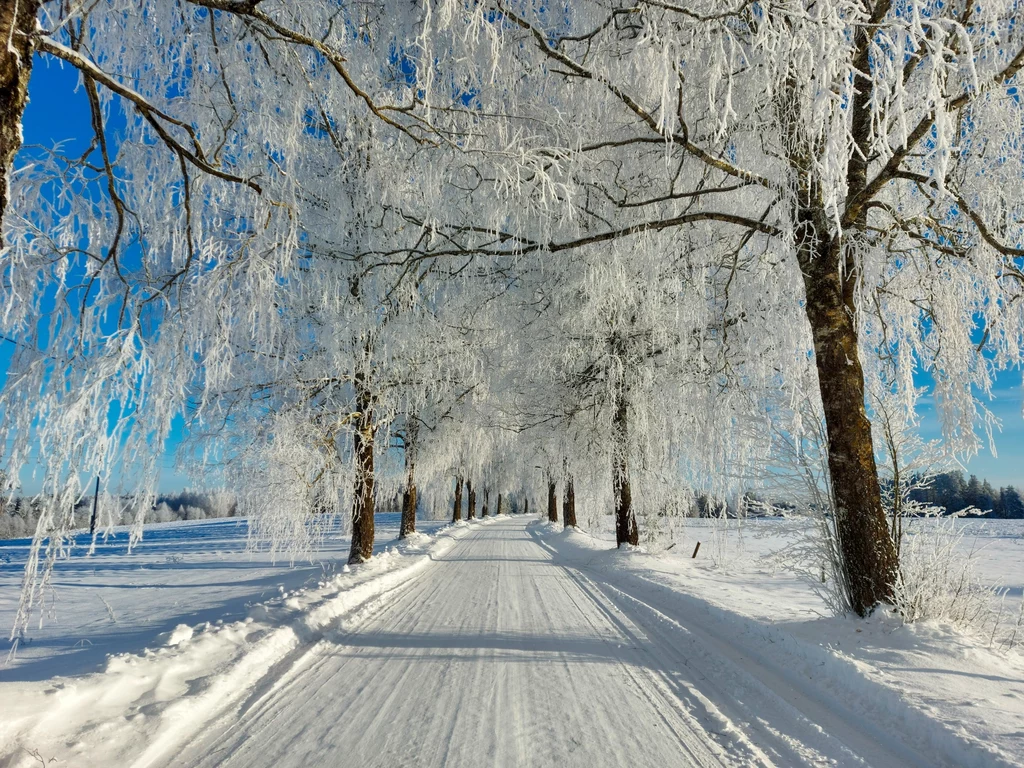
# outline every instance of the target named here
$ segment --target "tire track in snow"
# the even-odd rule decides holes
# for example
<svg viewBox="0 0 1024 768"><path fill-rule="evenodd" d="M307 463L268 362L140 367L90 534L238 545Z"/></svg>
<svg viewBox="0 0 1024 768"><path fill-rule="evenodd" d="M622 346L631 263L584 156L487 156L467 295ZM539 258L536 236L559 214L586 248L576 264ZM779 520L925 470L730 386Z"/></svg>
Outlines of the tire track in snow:
<svg viewBox="0 0 1024 768"><path fill-rule="evenodd" d="M874 767L937 764L799 682L759 656L695 601L628 574L570 564L519 518L479 525L357 626L328 634L248 697L251 704L230 714L237 721L229 732L208 730L205 738L174 760L172 765L295 768L312 765L411 766L620 766L769 766L818 765Z"/></svg>
<svg viewBox="0 0 1024 768"><path fill-rule="evenodd" d="M870 766L878 768L913 766L932 768L939 764L953 766L964 764L955 749L937 764L935 754L924 754L893 734L836 700L834 695L808 684L804 685L756 650L736 639L736 627L721 625L708 610L699 610L700 601L628 572L563 562L564 568L589 585L634 622L643 626L652 641L646 648L654 660L649 667L682 701L696 702L743 731L748 742L773 753L772 765L786 766L796 764ZM559 552L532 529L535 540L559 561ZM690 672L686 680L672 669Z"/></svg>
<svg viewBox="0 0 1024 768"><path fill-rule="evenodd" d="M259 725L244 716L230 744L199 743L176 765L306 766L316 764L357 764L365 766L596 766L628 763L637 766L723 766L707 733L664 700L664 693L636 673L643 664L636 639L626 636L526 532L523 520L508 520L477 527L391 603L354 632L326 638L323 658L271 693L260 705Z"/></svg>
<svg viewBox="0 0 1024 768"><path fill-rule="evenodd" d="M709 765L713 763L723 765L719 750L714 749L715 745L707 739L706 731L677 697L661 688L655 694L641 678L637 670L624 662L621 666L622 671L643 694L659 714L666 727L673 730L678 739L681 752L685 752L694 764ZM622 632L639 647L648 640L632 629L624 616L617 616L607 603L596 598L594 593L585 589L578 589L579 593L586 598L610 621L620 627ZM568 584L563 582L562 587L577 606L581 614L587 617L596 633L600 627L594 620L592 612L584 609L572 594ZM674 712L685 734L676 731L671 720L664 712L666 705Z"/></svg>

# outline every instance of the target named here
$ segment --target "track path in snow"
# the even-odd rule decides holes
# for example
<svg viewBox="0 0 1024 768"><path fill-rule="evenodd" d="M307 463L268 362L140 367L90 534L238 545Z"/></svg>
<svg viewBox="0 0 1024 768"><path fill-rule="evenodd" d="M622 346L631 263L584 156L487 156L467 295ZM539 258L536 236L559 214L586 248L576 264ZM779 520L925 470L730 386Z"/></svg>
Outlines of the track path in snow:
<svg viewBox="0 0 1024 768"><path fill-rule="evenodd" d="M466 766L722 766L865 765L879 767L928 764L901 745L799 689L781 672L755 662L737 641L697 625L701 616L669 615L634 585L619 585L579 564L564 564L543 541L534 519L506 518L477 527L412 581L397 589L385 606L353 630L320 639L293 652L236 708L212 722L168 765L309 768L316 766Z"/></svg>

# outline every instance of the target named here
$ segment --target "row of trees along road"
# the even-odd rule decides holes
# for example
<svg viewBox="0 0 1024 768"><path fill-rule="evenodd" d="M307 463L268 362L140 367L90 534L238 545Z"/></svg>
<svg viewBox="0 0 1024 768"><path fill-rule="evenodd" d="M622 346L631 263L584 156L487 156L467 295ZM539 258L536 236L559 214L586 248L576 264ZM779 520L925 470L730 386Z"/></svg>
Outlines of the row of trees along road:
<svg viewBox="0 0 1024 768"><path fill-rule="evenodd" d="M255 534L275 546L314 547L322 511L352 510L352 560L372 556L374 498L403 489L434 509L449 508L453 478L472 496L516 493L540 501L551 484L570 479L584 509L614 508L618 544L631 543L694 492L726 495L782 459L772 434L796 445L819 431L826 436L828 483L849 607L861 615L891 597L899 568L878 481L881 451L876 405L903 429L914 425L919 371L928 371L950 454L976 452L993 419L980 403L998 369L1020 365L1023 344L1024 108L1021 97L1024 39L1020 0L578 1L295 3L278 0L19 0L0 9L0 173L3 177L3 334L16 348L0 402L5 466L15 473L34 450L44 457L49 511L40 522L20 619L26 621L69 528L81 477L132 463L135 476L149 478L175 415L185 415L191 437L184 456L246 488ZM68 156L60 146L19 147L32 65L41 58L77 68L96 134L84 155Z"/></svg>

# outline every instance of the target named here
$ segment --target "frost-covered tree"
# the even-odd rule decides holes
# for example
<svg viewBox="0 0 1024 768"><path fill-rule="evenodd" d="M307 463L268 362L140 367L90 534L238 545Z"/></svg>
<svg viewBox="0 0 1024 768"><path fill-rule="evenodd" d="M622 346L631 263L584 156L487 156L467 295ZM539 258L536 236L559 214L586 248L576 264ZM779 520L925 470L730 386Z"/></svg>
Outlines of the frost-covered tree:
<svg viewBox="0 0 1024 768"><path fill-rule="evenodd" d="M787 0L765 3L572 1L373 3L194 0L144 4L107 0L85 6L42 2L9 23L17 42L0 59L6 126L18 121L32 50L78 67L92 108L97 143L83 159L36 151L14 176L4 220L4 290L11 299L3 330L20 344L2 402L10 465L22 463L32 438L43 442L55 515L79 494L75 471L110 466L118 455L145 455L165 434L171 417L189 401L203 417L223 393L268 391L262 403L228 398L248 430L302 472L322 470L369 505L378 430L415 416L484 381L440 431L447 470L485 491L512 416L556 416L546 436L532 417L518 480L537 503L551 477L580 459L571 434L588 412L611 467L609 497L635 500L639 471L664 482L642 484L654 505L679 469L723 487L733 466L768 457L754 439L757 421L800 417L772 403L769 386L821 404L831 496L850 605L861 614L892 595L897 560L883 510L867 395L881 394L909 415L917 366L932 372L949 447L970 453L990 420L973 395L988 390L994 369L1021 363L1023 317L1020 185L1024 163L1020 85L1024 48L1020 0L939 3L922 0ZM435 390L404 380L425 339L464 339L470 358L506 372L503 377L450 374ZM569 355L546 354L536 372L527 354L504 356L558 339ZM125 114L124 139L113 143L105 126L113 108ZM0 154L5 173L18 136L3 127ZM552 399L521 397L545 381L559 385ZM546 317L534 323L508 322L531 306ZM623 512L622 541L637 537ZM334 494L311 491L314 507Z"/></svg>
<svg viewBox="0 0 1024 768"><path fill-rule="evenodd" d="M504 163L496 146L489 156L496 170L479 171L486 147L475 147L466 183L482 199L515 186L524 201L516 215L484 221L501 239L471 244L486 253L505 247L556 254L598 243L637 241L654 248L662 233L696 223L748 233L742 249L797 277L796 290L769 298L798 303L812 342L826 430L830 484L853 608L861 614L891 595L897 563L882 507L862 361L883 346L899 357L898 395L906 396L916 364L933 372L952 445L971 452L979 416L971 387L988 388L994 368L1021 362L1021 220L1018 196L1022 166L1020 78L1024 49L1018 0L954 3L863 1L744 3L723 10L721 3L484 3L468 5L452 0L429 16L430 55L440 57L469 26L477 31L487 65L466 57L450 64L487 115L500 115L483 134L505 144ZM452 224L452 235L480 232ZM980 336L990 355L975 353ZM445 59L435 70L451 77Z"/></svg>
<svg viewBox="0 0 1024 768"><path fill-rule="evenodd" d="M287 332L273 307L280 291L303 267L306 233L300 228L318 204L303 160L320 170L317 145L343 137L357 119L370 119L415 147L422 141L416 120L403 115L411 94L404 74L388 65L392 43L409 19L369 5L354 13L342 3L293 4L282 2L132 2L113 0L85 3L19 1L0 8L0 169L3 185L2 251L3 333L15 348L0 403L5 465L16 473L34 451L43 457L44 503L28 565L19 624L25 623L53 561L64 549L83 475L108 475L119 466L140 479L133 542L154 494L157 457L175 414L192 405L201 414L206 390L221 391L240 351L271 350ZM82 156L68 156L60 146L26 147L15 157L21 139L20 124L34 55L77 68L95 134ZM366 33L378 21L387 27L380 36Z"/></svg>
<svg viewBox="0 0 1024 768"><path fill-rule="evenodd" d="M792 326L766 314L769 307L729 293L738 264L698 232L680 231L671 242L678 252L697 251L707 260L692 256L681 270L678 256L668 259L660 248L610 249L596 245L550 260L542 253L504 298L509 305L502 311L513 338L490 365L488 390L494 402L495 422L518 435L518 444L544 482L533 493L547 499L551 513L551 486L579 485L585 501L583 516L588 525L604 512L614 512L619 545L658 538L663 515L682 512L695 491L726 495L738 482L738 457L751 447L730 424L739 416L750 418L749 403L734 396L736 390L778 377L779 351L804 340L798 333L788 346L776 342L774 351L757 345L757 330L763 324Z"/></svg>
<svg viewBox="0 0 1024 768"><path fill-rule="evenodd" d="M272 525L265 538L277 541L280 530L299 530L311 512L351 509L352 541L350 560L357 563L372 556L374 508L378 496L406 493L403 535L414 531L417 486L432 479L438 462L430 456L435 426L466 392L465 381L473 365L459 336L445 333L444 322L453 300L442 308L435 292L444 290L449 298L456 292L447 272L425 263L406 281L403 268L369 263L360 252L368 244L407 236L399 229L388 229L387 220L367 223L374 185L367 182L368 168L348 167L334 205L311 227L301 271L279 286L272 312L282 318L273 347L251 346L249 328L240 327L230 371L220 374L221 388L205 388L202 408L196 410L195 435L221 441L219 422L211 435L200 432L216 413L231 416L227 438L244 447L239 456L261 468L263 478L276 477L272 464L292 478L292 504L267 494L253 479L250 513ZM404 455L404 468L380 471L379 461L395 459L388 437L395 436ZM336 216L343 225L331 226Z"/></svg>

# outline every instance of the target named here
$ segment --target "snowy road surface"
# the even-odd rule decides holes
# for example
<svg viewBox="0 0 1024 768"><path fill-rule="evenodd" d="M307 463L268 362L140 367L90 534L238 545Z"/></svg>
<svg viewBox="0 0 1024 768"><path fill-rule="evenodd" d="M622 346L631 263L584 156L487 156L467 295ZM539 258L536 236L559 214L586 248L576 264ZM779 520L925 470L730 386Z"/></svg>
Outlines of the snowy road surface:
<svg viewBox="0 0 1024 768"><path fill-rule="evenodd" d="M301 645L275 666L239 704L211 721L166 763L177 766L451 766L523 766L846 765L893 766L942 764L942 756L919 754L870 720L825 699L780 670L753 659L739 641L702 626L707 616L666 615L658 606L657 596L589 574L585 563L565 564L543 540L536 522L514 517L476 527L356 628Z"/></svg>

